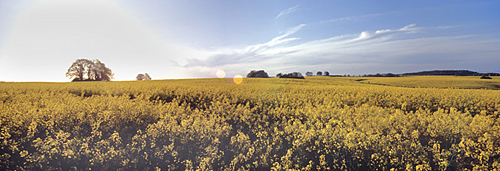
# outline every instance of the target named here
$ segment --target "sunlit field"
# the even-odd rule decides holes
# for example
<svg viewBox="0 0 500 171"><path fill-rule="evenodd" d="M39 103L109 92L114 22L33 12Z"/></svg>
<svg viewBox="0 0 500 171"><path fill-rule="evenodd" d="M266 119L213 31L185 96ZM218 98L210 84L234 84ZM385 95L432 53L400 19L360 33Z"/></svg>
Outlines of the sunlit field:
<svg viewBox="0 0 500 171"><path fill-rule="evenodd" d="M115 82L31 83L0 83L0 170L328 170L489 170L500 169L500 122L498 118L500 106L500 78L482 80L476 77L432 76L385 78L363 77L325 77L317 76L304 79L259 78L170 80Z"/></svg>
<svg viewBox="0 0 500 171"><path fill-rule="evenodd" d="M478 79L481 77L475 76L411 76L409 77L374 77L355 79L363 83L384 85L389 86L404 87L408 87L419 88L417 87L426 88L444 88L467 89L483 89L500 90L500 77L493 76L492 79Z"/></svg>

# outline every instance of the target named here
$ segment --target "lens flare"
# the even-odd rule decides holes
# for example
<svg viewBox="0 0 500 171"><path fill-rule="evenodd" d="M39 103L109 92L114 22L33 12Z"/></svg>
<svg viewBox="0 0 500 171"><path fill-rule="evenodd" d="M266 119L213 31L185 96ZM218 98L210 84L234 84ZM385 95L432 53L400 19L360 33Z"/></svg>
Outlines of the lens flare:
<svg viewBox="0 0 500 171"><path fill-rule="evenodd" d="M219 70L216 72L216 76L219 78L223 78L227 75L226 74L223 70Z"/></svg>
<svg viewBox="0 0 500 171"><path fill-rule="evenodd" d="M233 81L233 82L237 84L241 84L243 81L243 77L240 75L238 74L234 76Z"/></svg>

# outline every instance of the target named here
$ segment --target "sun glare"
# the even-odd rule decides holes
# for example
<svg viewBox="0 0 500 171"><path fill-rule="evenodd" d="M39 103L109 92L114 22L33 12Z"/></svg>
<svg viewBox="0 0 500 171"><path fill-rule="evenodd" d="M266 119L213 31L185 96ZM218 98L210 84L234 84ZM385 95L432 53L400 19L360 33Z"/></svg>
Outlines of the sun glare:
<svg viewBox="0 0 500 171"><path fill-rule="evenodd" d="M219 78L223 78L227 75L226 74L223 70L219 70L216 72L216 76Z"/></svg>
<svg viewBox="0 0 500 171"><path fill-rule="evenodd" d="M233 81L235 84L241 84L243 81L243 77L240 75L238 74L234 76Z"/></svg>

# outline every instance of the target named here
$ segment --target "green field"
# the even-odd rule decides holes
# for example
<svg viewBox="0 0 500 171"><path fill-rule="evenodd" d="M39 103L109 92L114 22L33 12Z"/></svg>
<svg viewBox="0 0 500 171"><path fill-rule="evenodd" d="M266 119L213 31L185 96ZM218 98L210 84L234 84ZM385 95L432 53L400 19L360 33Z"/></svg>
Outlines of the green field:
<svg viewBox="0 0 500 171"><path fill-rule="evenodd" d="M304 79L256 78L244 78L242 84L235 84L232 79L200 79L114 82L34 83L0 83L0 170L328 170L491 170L500 169L500 125L499 114L500 104L499 77L481 81L479 77L425 76L386 78L364 77L325 77L317 76Z"/></svg>

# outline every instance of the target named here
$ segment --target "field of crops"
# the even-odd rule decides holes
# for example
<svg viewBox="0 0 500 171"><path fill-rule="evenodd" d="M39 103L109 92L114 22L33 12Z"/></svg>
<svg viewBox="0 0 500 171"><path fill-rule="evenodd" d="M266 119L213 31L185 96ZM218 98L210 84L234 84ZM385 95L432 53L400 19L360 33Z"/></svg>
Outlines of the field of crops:
<svg viewBox="0 0 500 171"><path fill-rule="evenodd" d="M500 100L500 90L495 90L495 85L500 85L500 78L494 77L490 80L481 80L477 77L414 77L392 78L359 78L307 77L303 80L271 78L265 79L245 79L240 85L225 79L208 79L112 82L40 83L0 83L0 170L328 170L487 170L500 169L500 122L499 118Z"/></svg>
<svg viewBox="0 0 500 171"><path fill-rule="evenodd" d="M411 77L374 77L368 78L354 79L362 83L401 87L426 88L441 88L464 89L483 89L500 90L500 77L493 77L496 79L479 79L478 80L479 76L430 76L415 76Z"/></svg>

